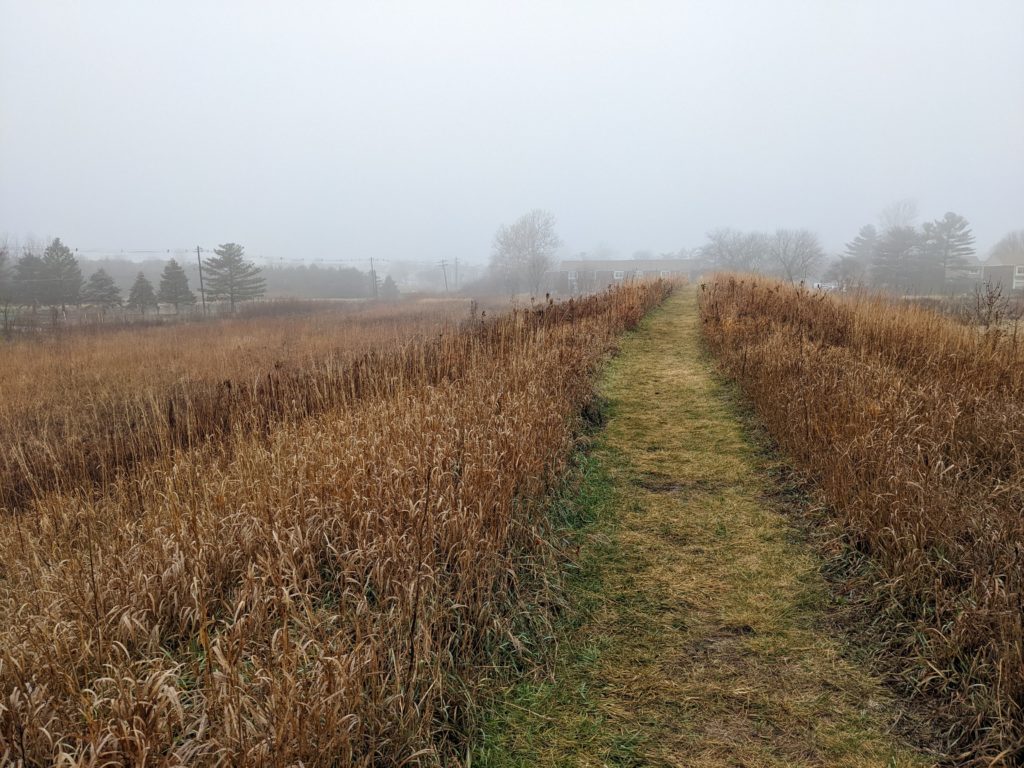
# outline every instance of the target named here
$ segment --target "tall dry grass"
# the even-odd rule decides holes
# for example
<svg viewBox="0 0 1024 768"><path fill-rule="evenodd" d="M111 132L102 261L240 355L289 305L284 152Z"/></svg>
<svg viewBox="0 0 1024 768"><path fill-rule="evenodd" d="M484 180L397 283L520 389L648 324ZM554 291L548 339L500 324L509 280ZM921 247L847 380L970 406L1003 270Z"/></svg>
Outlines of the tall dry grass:
<svg viewBox="0 0 1024 768"><path fill-rule="evenodd" d="M192 444L154 452L98 483L71 463L55 483L35 487L0 526L0 693L0 757L22 765L459 765L480 692L498 667L526 655L541 633L558 572L542 499L565 469L591 389L593 369L621 335L667 294L668 285L656 282L379 343L342 367L334 379L310 360L289 390L262 391L252 402L306 396L321 405L299 417L260 422L261 429L231 429Z"/></svg>
<svg viewBox="0 0 1024 768"><path fill-rule="evenodd" d="M942 705L951 717L950 747L959 762L1015 764L1024 758L1024 396L1024 362L1016 335L996 325L982 332L919 307L894 305L875 297L840 298L759 278L720 276L701 289L701 313L705 337L724 368L752 400L763 423L784 450L817 478L833 511L840 537L868 557L873 605L889 649L899 658L915 690Z"/></svg>
<svg viewBox="0 0 1024 768"><path fill-rule="evenodd" d="M100 485L141 460L236 430L263 428L275 420L307 416L322 410L349 393L345 383L367 359L400 343L434 335L466 313L466 304L455 302L388 306L334 305L303 316L234 319L150 328L68 332L0 346L0 434L6 437L0 456L0 510L17 508L46 490L89 482Z"/></svg>

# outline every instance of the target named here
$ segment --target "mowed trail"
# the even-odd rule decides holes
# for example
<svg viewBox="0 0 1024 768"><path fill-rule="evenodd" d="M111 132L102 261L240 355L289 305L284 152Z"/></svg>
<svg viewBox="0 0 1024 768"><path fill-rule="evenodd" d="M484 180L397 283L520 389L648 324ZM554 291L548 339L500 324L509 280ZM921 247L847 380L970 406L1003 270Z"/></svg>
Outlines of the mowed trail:
<svg viewBox="0 0 1024 768"><path fill-rule="evenodd" d="M591 540L600 586L592 591L586 617L563 643L553 681L517 695L516 713L481 762L486 765L821 766L893 766L929 764L892 735L899 710L877 681L852 660L829 616L829 592L812 548L778 506L777 463L746 434L740 411L701 348L694 290L682 290L627 340L603 381L611 417L593 455L603 479L609 521Z"/></svg>

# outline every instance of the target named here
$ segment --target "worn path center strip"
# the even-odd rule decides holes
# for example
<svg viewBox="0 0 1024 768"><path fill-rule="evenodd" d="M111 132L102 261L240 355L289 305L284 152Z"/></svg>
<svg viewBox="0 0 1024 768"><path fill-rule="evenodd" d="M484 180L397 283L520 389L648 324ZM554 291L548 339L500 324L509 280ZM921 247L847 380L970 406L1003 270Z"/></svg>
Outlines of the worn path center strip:
<svg viewBox="0 0 1024 768"><path fill-rule="evenodd" d="M563 643L553 682L522 687L513 694L510 713L487 726L480 762L486 765L839 766L893 766L929 764L892 735L899 708L874 678L848 658L828 619L828 590L811 547L774 503L773 463L746 433L739 410L701 349L694 291L683 289L626 341L601 387L609 403L609 422L592 457L588 502L606 507L582 557L595 576L579 585L581 600L588 603L586 618Z"/></svg>

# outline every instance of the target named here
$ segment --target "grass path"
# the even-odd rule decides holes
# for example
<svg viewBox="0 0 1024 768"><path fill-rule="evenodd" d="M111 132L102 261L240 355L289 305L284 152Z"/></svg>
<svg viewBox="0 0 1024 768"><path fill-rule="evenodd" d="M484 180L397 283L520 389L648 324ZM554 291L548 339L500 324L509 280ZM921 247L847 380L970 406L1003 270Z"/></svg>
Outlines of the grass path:
<svg viewBox="0 0 1024 768"><path fill-rule="evenodd" d="M678 293L627 340L604 378L603 393L610 403L607 427L587 461L580 501L594 520L587 533L571 589L581 613L562 641L552 680L519 684L486 727L472 766L894 766L926 764L889 734L896 709L877 683L848 658L828 619L829 594L813 551L774 503L773 462L746 433L739 410L701 349L694 292Z"/></svg>

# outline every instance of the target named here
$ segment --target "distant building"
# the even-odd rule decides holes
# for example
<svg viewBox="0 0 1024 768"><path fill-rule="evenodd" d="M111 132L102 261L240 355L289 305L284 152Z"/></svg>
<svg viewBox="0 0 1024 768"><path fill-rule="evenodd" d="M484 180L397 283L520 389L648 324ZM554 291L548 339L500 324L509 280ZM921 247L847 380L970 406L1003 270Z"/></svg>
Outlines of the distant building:
<svg viewBox="0 0 1024 768"><path fill-rule="evenodd" d="M555 294L568 295L595 292L626 281L648 278L693 278L698 265L693 259L633 259L613 260L591 259L562 260L558 269L547 272L546 281L547 290Z"/></svg>
<svg viewBox="0 0 1024 768"><path fill-rule="evenodd" d="M992 257L983 265L983 281L1001 285L1005 291L1019 291L1024 290L1024 251L1004 255L1000 257Z"/></svg>

